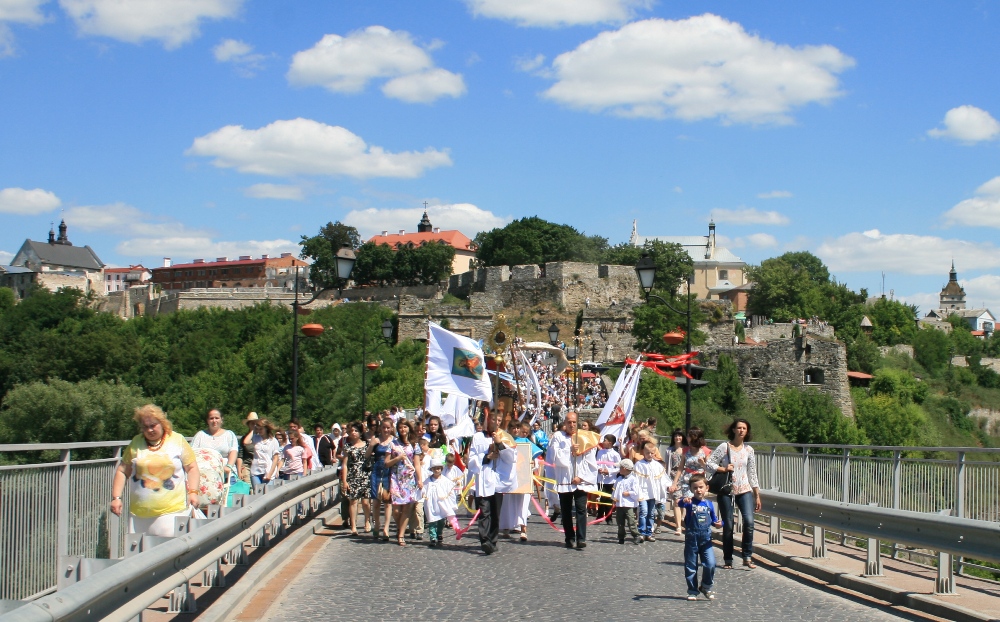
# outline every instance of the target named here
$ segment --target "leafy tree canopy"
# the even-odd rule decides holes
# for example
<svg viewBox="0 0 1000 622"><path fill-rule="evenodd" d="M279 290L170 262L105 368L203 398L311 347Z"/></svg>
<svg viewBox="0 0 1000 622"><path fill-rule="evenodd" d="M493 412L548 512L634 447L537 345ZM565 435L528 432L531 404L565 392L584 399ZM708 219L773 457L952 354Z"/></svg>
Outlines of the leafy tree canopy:
<svg viewBox="0 0 1000 622"><path fill-rule="evenodd" d="M856 427L853 421L843 415L830 396L811 388L805 389L780 387L773 400L771 418L780 431L793 443L830 444L864 444L864 436Z"/></svg>
<svg viewBox="0 0 1000 622"><path fill-rule="evenodd" d="M588 236L568 225L557 224L533 216L516 220L503 227L480 233L474 238L478 247L477 258L481 266L489 266L537 264L541 265L548 262L563 261L598 262L607 247L607 239L600 236Z"/></svg>
<svg viewBox="0 0 1000 622"><path fill-rule="evenodd" d="M336 254L344 245L356 250L361 244L361 238L356 228L337 221L325 225L321 228L319 234L315 236L302 236L300 244L302 248L300 255L301 259L312 259L312 264L310 268L310 279L315 286L321 289L338 286L339 282L335 259Z"/></svg>

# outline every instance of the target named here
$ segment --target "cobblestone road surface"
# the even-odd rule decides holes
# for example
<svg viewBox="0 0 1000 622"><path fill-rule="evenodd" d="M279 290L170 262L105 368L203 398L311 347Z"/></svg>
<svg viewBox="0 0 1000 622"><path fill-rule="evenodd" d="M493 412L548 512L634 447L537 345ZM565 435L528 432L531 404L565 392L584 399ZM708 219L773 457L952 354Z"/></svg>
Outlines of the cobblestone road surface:
<svg viewBox="0 0 1000 622"><path fill-rule="evenodd" d="M889 611L824 592L760 567L753 571L719 569L716 576L717 601L687 602L683 570L683 546L680 538L664 535L654 543L618 545L615 527L602 525L590 527L588 548L581 551L563 549L562 535L532 516L528 543L502 541L500 553L484 557L474 536L456 542L452 531L447 531L444 549L428 549L425 542L412 542L406 547L338 534L330 539L268 612L266 619L281 622L300 620L538 620L605 620L673 618L679 621L699 619L754 621L857 621L874 622L903 619Z"/></svg>

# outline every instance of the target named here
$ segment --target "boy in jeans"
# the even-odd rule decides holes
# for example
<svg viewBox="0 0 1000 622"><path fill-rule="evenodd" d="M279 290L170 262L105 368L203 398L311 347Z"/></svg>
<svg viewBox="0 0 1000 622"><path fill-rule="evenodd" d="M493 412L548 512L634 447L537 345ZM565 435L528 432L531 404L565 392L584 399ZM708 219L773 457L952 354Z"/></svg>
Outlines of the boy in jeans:
<svg viewBox="0 0 1000 622"><path fill-rule="evenodd" d="M615 510L618 528L618 538L619 544L624 544L626 524L635 544L641 544L642 540L636 526L636 507L638 500L638 491L636 478L633 474L634 464L630 459L624 459L619 462L619 471L613 489L612 496L615 503Z"/></svg>
<svg viewBox="0 0 1000 622"><path fill-rule="evenodd" d="M715 597L713 589L714 583L715 561L711 529L721 527L722 523L716 516L713 504L704 498L708 491L708 485L705 476L701 474L693 474L689 481L689 488L693 496L689 499L683 499L678 502L679 507L688 509L684 520L686 528L684 558L688 595L686 600L695 601L699 592L712 601ZM701 585L699 589L697 573L699 558L703 567Z"/></svg>

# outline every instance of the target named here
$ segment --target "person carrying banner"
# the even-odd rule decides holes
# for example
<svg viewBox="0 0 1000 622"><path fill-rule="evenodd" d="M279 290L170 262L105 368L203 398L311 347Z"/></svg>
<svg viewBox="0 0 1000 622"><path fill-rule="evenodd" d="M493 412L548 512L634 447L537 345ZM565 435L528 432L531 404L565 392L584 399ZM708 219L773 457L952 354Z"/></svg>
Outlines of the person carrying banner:
<svg viewBox="0 0 1000 622"><path fill-rule="evenodd" d="M588 446L581 444L577 438L577 412L570 411L566 414L562 430L553 435L547 453L547 462L554 465L554 477L559 498L565 535L566 548L582 549L586 547L587 507L587 493L596 491L598 471L595 452L597 448L596 443ZM574 528L574 509L575 507L576 527Z"/></svg>
<svg viewBox="0 0 1000 622"><path fill-rule="evenodd" d="M499 524L504 492L511 492L517 488L516 458L517 453L513 439L501 429L503 414L499 411L487 411L485 417L484 430L475 434L470 447L467 472L474 478L472 489L476 509L480 512L478 519L479 536L482 549L487 556L498 551Z"/></svg>

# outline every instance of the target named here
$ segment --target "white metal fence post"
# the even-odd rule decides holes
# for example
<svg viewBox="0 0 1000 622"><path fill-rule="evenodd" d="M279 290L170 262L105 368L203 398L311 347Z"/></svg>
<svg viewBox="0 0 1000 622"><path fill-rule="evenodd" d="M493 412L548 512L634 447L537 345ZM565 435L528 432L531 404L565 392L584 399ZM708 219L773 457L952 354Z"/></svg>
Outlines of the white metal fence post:
<svg viewBox="0 0 1000 622"><path fill-rule="evenodd" d="M850 454L850 449L846 447L843 451L842 474L842 493L841 498L842 502L849 503L850 501L850 477L851 473Z"/></svg>
<svg viewBox="0 0 1000 622"><path fill-rule="evenodd" d="M62 449L60 453L60 468L58 484L57 513L57 558L69 556L69 523L70 501L70 469L71 449Z"/></svg>
<svg viewBox="0 0 1000 622"><path fill-rule="evenodd" d="M803 450L802 472L803 476L802 486L802 490L801 494L805 496L809 496L809 455L810 447L804 447Z"/></svg>
<svg viewBox="0 0 1000 622"><path fill-rule="evenodd" d="M121 546L120 538L122 517L116 515L108 510L108 531L109 557L112 559L118 559L124 556ZM116 469L120 465L122 454L122 447L116 447L114 451L115 465ZM128 510L123 503L123 513ZM109 486L109 494L111 489ZM128 487L126 482L126 489Z"/></svg>

